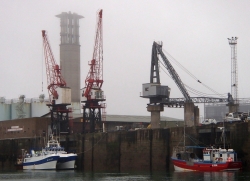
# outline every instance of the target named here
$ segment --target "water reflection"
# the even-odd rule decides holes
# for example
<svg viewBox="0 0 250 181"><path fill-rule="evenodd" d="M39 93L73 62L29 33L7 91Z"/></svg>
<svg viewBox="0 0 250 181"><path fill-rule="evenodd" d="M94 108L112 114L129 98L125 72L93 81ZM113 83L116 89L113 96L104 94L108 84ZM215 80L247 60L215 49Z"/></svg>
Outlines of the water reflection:
<svg viewBox="0 0 250 181"><path fill-rule="evenodd" d="M219 180L220 181L232 181L236 180L236 176L238 176L238 172L224 171L226 172L196 172L192 171L188 172L189 171L184 172L178 171L174 171L173 174L173 181L178 181L183 180L187 181L192 180L192 181L196 180L211 181L211 180L215 181Z"/></svg>
<svg viewBox="0 0 250 181"><path fill-rule="evenodd" d="M172 181L223 181L246 180L250 180L250 172L175 172L163 172L157 173L155 172L150 174L149 172L141 173L135 172L137 173L95 173L81 172L72 170L66 171L68 170L61 171L49 170L45 171L33 170L28 171L6 172L0 173L0 181L10 181L14 180L23 181L67 181L71 180L78 181L121 181L157 181L161 180Z"/></svg>
<svg viewBox="0 0 250 181"><path fill-rule="evenodd" d="M204 181L217 180L215 179L222 181L234 181L235 179L236 172L205 172L204 175Z"/></svg>

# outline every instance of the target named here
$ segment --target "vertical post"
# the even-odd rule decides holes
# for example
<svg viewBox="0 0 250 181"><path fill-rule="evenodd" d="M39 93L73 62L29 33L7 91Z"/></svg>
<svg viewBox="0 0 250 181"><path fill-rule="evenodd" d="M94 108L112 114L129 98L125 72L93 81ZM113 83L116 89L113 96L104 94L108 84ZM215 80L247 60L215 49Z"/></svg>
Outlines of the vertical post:
<svg viewBox="0 0 250 181"><path fill-rule="evenodd" d="M94 132L92 132L92 150L91 163L91 170L93 174L94 171Z"/></svg>
<svg viewBox="0 0 250 181"><path fill-rule="evenodd" d="M153 156L152 153L153 155L152 150L152 140L153 136L152 133L153 135L153 130L151 129L150 128L149 133L150 147L150 156L149 154L150 158L150 173L152 173L152 158Z"/></svg>
<svg viewBox="0 0 250 181"><path fill-rule="evenodd" d="M238 110L238 76L237 59L237 41L238 37L231 37L233 38L228 38L229 44L231 48L231 93L235 101L234 100L234 104L236 104L236 113Z"/></svg>
<svg viewBox="0 0 250 181"><path fill-rule="evenodd" d="M119 131L118 139L119 145L119 154L118 167L118 171L120 174L121 170L121 131Z"/></svg>

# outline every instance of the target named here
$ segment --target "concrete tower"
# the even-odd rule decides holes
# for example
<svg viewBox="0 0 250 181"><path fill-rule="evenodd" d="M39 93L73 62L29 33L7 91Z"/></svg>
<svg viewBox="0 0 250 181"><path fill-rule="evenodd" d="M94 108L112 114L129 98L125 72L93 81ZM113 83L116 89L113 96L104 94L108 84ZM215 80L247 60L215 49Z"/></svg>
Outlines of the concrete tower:
<svg viewBox="0 0 250 181"><path fill-rule="evenodd" d="M61 38L60 49L60 66L62 70L61 71L62 75L66 82L67 86L71 88L71 94L72 102L80 102L80 58L79 27L79 19L83 18L83 16L73 13L62 12L61 14L55 16L59 18L60 18L60 24L61 30L60 34Z"/></svg>

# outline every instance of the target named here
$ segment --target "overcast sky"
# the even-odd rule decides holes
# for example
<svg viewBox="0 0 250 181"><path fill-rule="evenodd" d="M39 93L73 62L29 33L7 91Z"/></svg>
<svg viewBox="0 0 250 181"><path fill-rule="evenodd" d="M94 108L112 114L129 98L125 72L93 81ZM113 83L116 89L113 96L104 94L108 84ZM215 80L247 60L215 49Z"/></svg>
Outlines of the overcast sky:
<svg viewBox="0 0 250 181"><path fill-rule="evenodd" d="M96 11L103 8L104 80L103 89L106 96L107 114L130 115L151 115L146 109L148 100L140 97L143 83L149 83L150 79L151 47L154 41L162 41L164 49L199 80L210 88L221 94L225 95L231 91L231 51L227 38L239 36L237 48L239 92L239 98L250 98L249 88L250 66L250 21L249 0L238 1L234 0L150 0L0 0L0 57L1 61L0 82L0 96L9 99L16 98L22 93L28 98L36 98L42 93L48 95L45 69L42 50L42 41L41 30L45 29L48 33L50 44L57 62L59 63L60 21L55 15L69 11L84 16L80 21L81 67L81 86L83 87L89 69L88 62L92 58L96 20ZM183 83L196 90L217 97L213 92L198 83L172 62ZM173 80L168 77L165 72L161 71L161 84L171 86L171 98L183 97ZM160 115L183 119L183 109L166 108ZM200 115L203 116L203 104L200 104ZM190 93L190 96L195 97L200 96Z"/></svg>

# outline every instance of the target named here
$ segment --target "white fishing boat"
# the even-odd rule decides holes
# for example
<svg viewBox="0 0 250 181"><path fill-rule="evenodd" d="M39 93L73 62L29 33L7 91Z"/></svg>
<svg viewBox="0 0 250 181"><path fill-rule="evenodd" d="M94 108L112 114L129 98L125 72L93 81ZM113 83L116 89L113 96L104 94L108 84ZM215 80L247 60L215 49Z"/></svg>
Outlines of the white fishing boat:
<svg viewBox="0 0 250 181"><path fill-rule="evenodd" d="M36 152L33 150L32 149L30 154L26 154L24 158L23 159L23 170L32 170L30 169L39 170L51 170L56 169L56 165L59 158L59 156L58 154L54 154L46 152L43 148L42 151L38 151Z"/></svg>
<svg viewBox="0 0 250 181"><path fill-rule="evenodd" d="M46 148L45 146L45 151L51 154L54 154L59 155L59 158L56 165L56 169L74 169L75 167L75 163L77 156L77 154L75 153L67 153L57 140L53 138L53 136L52 135L50 139L47 143Z"/></svg>

